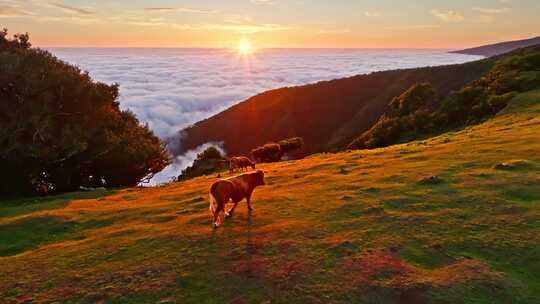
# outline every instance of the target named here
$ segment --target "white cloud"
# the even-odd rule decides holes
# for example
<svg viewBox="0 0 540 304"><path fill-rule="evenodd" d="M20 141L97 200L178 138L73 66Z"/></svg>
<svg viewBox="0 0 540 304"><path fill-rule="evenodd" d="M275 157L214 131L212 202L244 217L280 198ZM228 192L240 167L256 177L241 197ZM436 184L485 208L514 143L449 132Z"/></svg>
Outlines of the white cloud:
<svg viewBox="0 0 540 304"><path fill-rule="evenodd" d="M76 7L63 4L64 3L49 3L50 6L62 9L64 12L72 14L87 15L91 15L95 13L95 12L87 8Z"/></svg>
<svg viewBox="0 0 540 304"><path fill-rule="evenodd" d="M509 11L509 8L489 8L477 7L473 7L472 10L485 14L500 14Z"/></svg>
<svg viewBox="0 0 540 304"><path fill-rule="evenodd" d="M464 20L464 16L460 13L456 11L450 10L445 11L437 10L431 10L430 13L434 16L440 19L445 22L460 22Z"/></svg>
<svg viewBox="0 0 540 304"><path fill-rule="evenodd" d="M382 15L382 13L377 11L365 11L364 14L365 16L370 17L381 17Z"/></svg>

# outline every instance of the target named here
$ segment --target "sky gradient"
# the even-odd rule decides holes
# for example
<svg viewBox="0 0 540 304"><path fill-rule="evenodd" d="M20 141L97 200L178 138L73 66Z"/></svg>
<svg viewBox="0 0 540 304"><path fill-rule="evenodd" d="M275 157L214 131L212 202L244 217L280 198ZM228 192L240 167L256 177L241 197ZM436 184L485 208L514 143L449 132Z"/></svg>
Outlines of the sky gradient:
<svg viewBox="0 0 540 304"><path fill-rule="evenodd" d="M29 32L34 45L42 47L235 47L241 39L248 39L256 47L388 48L461 48L496 42L526 38L540 35L540 0L425 0L411 1L369 0L230 0L222 1L200 0L161 0L157 1L139 0L92 1L72 0L0 0L0 26L8 28L12 32Z"/></svg>

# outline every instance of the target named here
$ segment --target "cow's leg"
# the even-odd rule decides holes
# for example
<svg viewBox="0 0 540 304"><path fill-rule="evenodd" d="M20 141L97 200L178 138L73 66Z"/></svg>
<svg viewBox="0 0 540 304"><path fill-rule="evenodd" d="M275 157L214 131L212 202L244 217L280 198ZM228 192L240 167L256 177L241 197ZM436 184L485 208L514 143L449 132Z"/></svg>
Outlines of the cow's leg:
<svg viewBox="0 0 540 304"><path fill-rule="evenodd" d="M209 209L212 215L213 220L212 224L214 228L217 228L217 224L216 226L217 221L218 211L217 211L219 207L219 203L213 195L214 194L210 193L210 202Z"/></svg>
<svg viewBox="0 0 540 304"><path fill-rule="evenodd" d="M246 196L246 200L249 212L250 211L254 210L253 209L251 206L251 197L252 193L248 193Z"/></svg>
<svg viewBox="0 0 540 304"><path fill-rule="evenodd" d="M214 210L212 207L211 210L213 217L213 227L216 228L219 226L218 219L219 221L219 212L218 210Z"/></svg>
<svg viewBox="0 0 540 304"><path fill-rule="evenodd" d="M227 218L232 216L234 211L238 204L237 202L234 202L234 204L229 210L225 212L225 217Z"/></svg>
<svg viewBox="0 0 540 304"><path fill-rule="evenodd" d="M224 212L224 209L225 203L221 203L224 201L217 199L213 208L211 206L211 209L213 217L213 226L214 228L218 228L220 225L222 221L221 222L221 217L220 215L223 210Z"/></svg>

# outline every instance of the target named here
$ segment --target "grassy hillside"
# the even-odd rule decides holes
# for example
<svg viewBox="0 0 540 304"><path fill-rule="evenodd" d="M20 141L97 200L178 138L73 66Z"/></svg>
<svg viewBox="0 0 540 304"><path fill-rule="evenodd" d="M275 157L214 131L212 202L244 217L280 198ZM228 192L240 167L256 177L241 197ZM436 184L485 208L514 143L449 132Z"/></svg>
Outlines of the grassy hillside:
<svg viewBox="0 0 540 304"><path fill-rule="evenodd" d="M309 85L272 90L255 96L218 114L182 131L179 137L181 149L178 153L192 149L210 141L223 142L225 150L231 155L244 154L248 155L251 149L269 142L297 136L303 137L306 142L301 155L307 155L318 152L335 150L345 147L355 138L373 126L382 114L388 110L388 104L392 98L399 95L416 83L429 81L442 96L460 88L483 75L491 68L494 60L482 60L465 64L379 72L347 78L317 83Z"/></svg>
<svg viewBox="0 0 540 304"><path fill-rule="evenodd" d="M207 198L208 187L215 177L203 177L158 188L118 190L98 197L64 197L35 201L0 203L0 298L7 303L37 302L144 303L540 303L540 139L540 90L519 94L495 118L478 125L427 140L380 149L315 155L301 160L262 165L267 172L267 186L257 189L254 196L254 211L250 216L243 203L233 218L216 230L211 229Z"/></svg>

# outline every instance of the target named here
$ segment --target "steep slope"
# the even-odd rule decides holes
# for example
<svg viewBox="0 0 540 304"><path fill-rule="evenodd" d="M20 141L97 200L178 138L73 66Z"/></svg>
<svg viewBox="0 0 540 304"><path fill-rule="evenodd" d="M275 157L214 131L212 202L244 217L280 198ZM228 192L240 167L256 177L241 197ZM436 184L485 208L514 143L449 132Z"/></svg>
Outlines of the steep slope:
<svg viewBox="0 0 540 304"><path fill-rule="evenodd" d="M477 47L461 50L455 51L450 52L453 53L464 54L471 55L478 55L483 56L490 57L507 53L520 48L523 48L540 44L540 36L532 38L521 40L505 42L493 44Z"/></svg>
<svg viewBox="0 0 540 304"><path fill-rule="evenodd" d="M305 145L302 156L317 152L333 150L344 147L354 138L371 127L387 109L390 100L418 82L430 81L440 94L446 94L478 78L489 70L493 62L488 59L466 64L380 72L343 79L322 82L310 85L272 90L255 96L218 114L182 131L179 136L180 146L178 153L192 149L204 143L213 141L224 142L225 150L230 154L249 154L250 149L268 142L290 137L299 136L305 138Z"/></svg>
<svg viewBox="0 0 540 304"><path fill-rule="evenodd" d="M178 303L540 303L540 153L540 90L519 94L494 118L478 125L430 139L381 149L332 154L317 154L301 160L262 165L267 174L267 186L257 189L253 198L255 211L249 215L243 203L236 214L218 230L211 230L207 198L208 187L215 177L203 177L158 188L121 190L101 198L69 201L66 197L36 201L2 202L0 209L0 298L7 303L35 302Z"/></svg>

